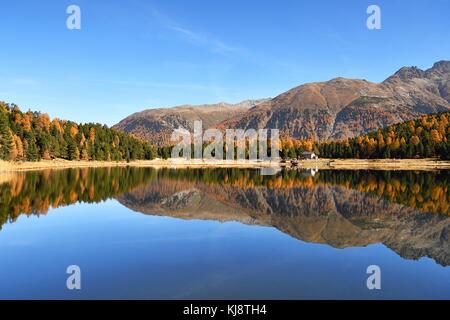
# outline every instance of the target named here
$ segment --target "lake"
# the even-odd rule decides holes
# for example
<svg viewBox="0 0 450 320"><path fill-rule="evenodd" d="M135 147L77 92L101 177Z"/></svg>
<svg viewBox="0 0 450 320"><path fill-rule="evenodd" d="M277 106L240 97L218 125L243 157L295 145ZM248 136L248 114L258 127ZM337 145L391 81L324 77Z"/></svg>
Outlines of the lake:
<svg viewBox="0 0 450 320"><path fill-rule="evenodd" d="M258 169L213 169L84 168L0 174L0 299L7 299L342 299L450 299L450 171L382 171L284 170L274 175L262 175ZM69 290L65 284L68 278L67 267L79 266L81 290ZM381 289L368 290L368 266L378 266Z"/></svg>

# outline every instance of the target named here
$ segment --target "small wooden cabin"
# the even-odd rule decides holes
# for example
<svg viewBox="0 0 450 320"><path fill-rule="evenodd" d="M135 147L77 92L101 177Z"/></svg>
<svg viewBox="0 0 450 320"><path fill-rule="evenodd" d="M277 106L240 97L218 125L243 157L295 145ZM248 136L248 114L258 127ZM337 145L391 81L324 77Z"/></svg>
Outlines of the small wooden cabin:
<svg viewBox="0 0 450 320"><path fill-rule="evenodd" d="M317 160L318 158L318 156L313 152L303 152L301 156L303 158L301 159L313 160Z"/></svg>

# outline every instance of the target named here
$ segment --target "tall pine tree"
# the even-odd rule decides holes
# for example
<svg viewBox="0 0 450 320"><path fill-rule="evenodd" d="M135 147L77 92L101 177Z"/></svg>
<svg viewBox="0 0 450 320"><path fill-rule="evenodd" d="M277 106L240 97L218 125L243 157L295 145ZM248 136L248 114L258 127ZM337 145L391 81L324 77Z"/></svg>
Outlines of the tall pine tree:
<svg viewBox="0 0 450 320"><path fill-rule="evenodd" d="M11 152L13 148L13 139L9 125L7 114L2 111L0 111L0 159L7 160L11 160Z"/></svg>

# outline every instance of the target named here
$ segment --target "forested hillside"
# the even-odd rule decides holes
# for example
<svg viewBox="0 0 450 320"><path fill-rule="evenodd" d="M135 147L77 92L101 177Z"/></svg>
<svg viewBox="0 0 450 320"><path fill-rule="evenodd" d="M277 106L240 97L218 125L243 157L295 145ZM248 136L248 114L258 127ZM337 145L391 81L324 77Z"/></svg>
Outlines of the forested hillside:
<svg viewBox="0 0 450 320"><path fill-rule="evenodd" d="M155 151L148 143L143 142L124 133L113 130L104 125L91 123L81 124L56 118L52 120L47 114L32 111L22 112L17 105L0 102L0 159L20 161L37 161L43 159L48 160L58 158L70 160L127 161L141 159L153 159Z"/></svg>
<svg viewBox="0 0 450 320"><path fill-rule="evenodd" d="M450 112L422 116L417 119L398 124L392 125L374 132L356 137L345 141L319 144L316 148L322 157L332 158L433 158L450 159Z"/></svg>
<svg viewBox="0 0 450 320"><path fill-rule="evenodd" d="M338 141L326 142L319 142L312 140L302 140L285 137L281 138L281 146L280 155L282 159L296 158L301 157L303 152L308 151L313 151L323 158L344 158L367 159L389 159L396 158L400 159L429 158L438 158L444 160L450 159L450 112L445 112L436 114L426 115L413 120L389 126L367 134L359 136L355 138ZM158 156L166 159L170 157L171 151L171 146L158 147Z"/></svg>

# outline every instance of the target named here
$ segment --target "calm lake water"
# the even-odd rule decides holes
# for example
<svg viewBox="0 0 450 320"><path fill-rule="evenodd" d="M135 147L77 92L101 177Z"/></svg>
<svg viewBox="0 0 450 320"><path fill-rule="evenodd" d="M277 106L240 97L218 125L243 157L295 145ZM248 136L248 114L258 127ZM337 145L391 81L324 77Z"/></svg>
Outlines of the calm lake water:
<svg viewBox="0 0 450 320"><path fill-rule="evenodd" d="M50 299L117 298L162 299L256 299L350 298L377 299L405 298L450 299L450 171L425 172L337 171L282 171L273 176L263 176L259 170L223 169L156 170L147 168L104 168L100 169L76 169L7 174L0 174L0 298ZM68 290L66 268L75 264L81 268L81 290ZM381 290L368 290L366 282L369 275L366 271L369 265L378 265L381 271Z"/></svg>

